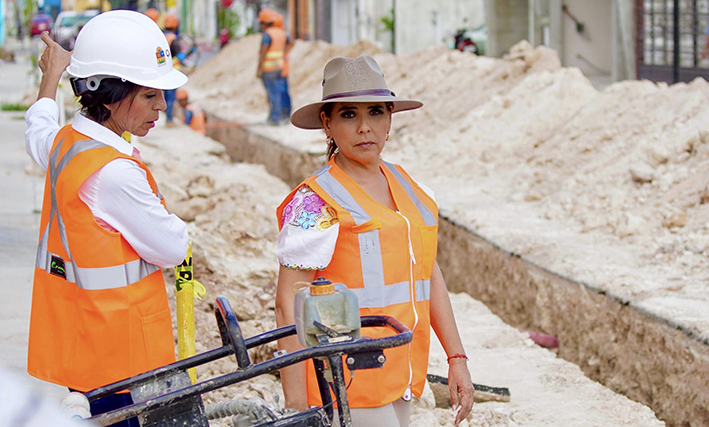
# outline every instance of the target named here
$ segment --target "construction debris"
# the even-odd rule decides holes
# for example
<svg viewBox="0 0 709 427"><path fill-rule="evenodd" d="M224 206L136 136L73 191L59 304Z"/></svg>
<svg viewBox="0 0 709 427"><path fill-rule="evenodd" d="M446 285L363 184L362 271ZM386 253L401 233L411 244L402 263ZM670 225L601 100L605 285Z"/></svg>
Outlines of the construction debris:
<svg viewBox="0 0 709 427"><path fill-rule="evenodd" d="M275 328L274 297L278 265L274 255L277 233L275 208L289 191L289 186L265 172L263 166L228 162L223 146L185 128L167 128L158 127L136 143L160 184L170 210L180 215L193 217L189 230L193 243L195 276L208 290L202 301L196 301L197 353L221 346L211 305L217 295L227 295L237 315L245 338ZM655 427L663 425L648 408L627 399L586 378L578 368L536 345L528 336L505 324L484 306L467 295L452 295L453 304L459 323L474 380L481 383L508 386L513 399L509 402L476 403L473 413L460 425L498 427L516 425L533 425L543 427L567 426L578 420L592 420L603 425ZM206 396L206 404L237 399L262 399L270 405L277 406L276 393L284 401L277 376L264 375L245 382L215 391ZM434 393L427 387L421 399L416 399L412 412L412 427L453 426L454 414L450 409L437 408ZM197 368L198 381L236 370L236 360L225 358ZM441 376L447 376L446 356L439 344L433 340L429 372ZM273 357L275 346L249 355L256 362ZM211 426L230 427L230 419L210 420ZM556 403L550 413L539 400ZM174 284L174 278L166 277L166 283ZM174 302L174 289L170 289L170 299Z"/></svg>
<svg viewBox="0 0 709 427"><path fill-rule="evenodd" d="M709 210L705 204L709 175L709 84L701 79L671 86L644 81L623 81L598 92L577 68L563 68L554 50L519 42L504 59L480 57L438 47L401 57L382 52L364 41L344 49L321 42L297 42L292 54L291 90L294 107L320 99L322 68L331 57L371 53L380 64L391 89L399 95L424 101L424 109L394 115L391 138L382 156L403 165L417 179L433 189L444 214L504 248L561 275L577 280L660 318L670 319L685 331L709 340L709 280ZM207 110L229 121L258 123L266 121L266 95L252 68L259 36L253 36L234 42L204 67L196 71L189 84ZM324 135L317 131L302 131L291 126L271 129L256 127L252 131L263 133L287 146L311 152L324 152ZM677 315L677 302L683 303L682 315Z"/></svg>

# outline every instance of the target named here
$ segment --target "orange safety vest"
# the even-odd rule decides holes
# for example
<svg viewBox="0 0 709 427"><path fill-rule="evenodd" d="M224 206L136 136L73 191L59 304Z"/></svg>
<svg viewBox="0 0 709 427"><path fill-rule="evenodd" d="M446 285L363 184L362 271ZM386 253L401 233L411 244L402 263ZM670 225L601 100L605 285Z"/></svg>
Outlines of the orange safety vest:
<svg viewBox="0 0 709 427"><path fill-rule="evenodd" d="M281 73L281 77L287 78L289 76L290 70L290 52L286 52L284 56L284 60L283 67Z"/></svg>
<svg viewBox="0 0 709 427"><path fill-rule="evenodd" d="M273 27L269 27L264 31L270 36L271 42L269 46L264 60L261 65L263 73L282 70L284 61L284 55L287 38L287 33L281 29Z"/></svg>
<svg viewBox="0 0 709 427"><path fill-rule="evenodd" d="M106 230L97 223L90 209L79 197L79 188L86 179L112 160L122 158L137 162L145 172L153 192L160 197L154 178L144 163L105 144L87 137L66 125L59 132L53 143L47 171L33 289L28 354L28 372L35 377L81 391L87 391L171 363L175 361L171 318L165 284L160 267L148 263L141 258L120 233Z"/></svg>
<svg viewBox="0 0 709 427"><path fill-rule="evenodd" d="M173 42L178 36L173 32L169 31L164 33L168 44L168 49L172 57L173 67L179 70L182 68L182 63L177 57L178 52L171 52L171 46Z"/></svg>
<svg viewBox="0 0 709 427"><path fill-rule="evenodd" d="M337 212L340 228L331 263L317 276L323 276L335 283L343 283L359 297L360 315L386 315L396 318L413 331L413 341L408 345L385 350L386 362L383 369L357 370L347 391L350 406L355 408L378 407L389 403L401 397L409 386L416 397L422 394L426 379L430 339L430 280L437 252L438 209L436 204L400 166L381 161L380 167L385 175L398 212L393 211L373 201L366 192L336 165L333 158L315 174L307 179L286 198L277 211L279 223L284 209L295 193L303 185L307 185ZM307 373L308 401L310 405L322 405L312 362L308 361ZM362 335L376 338L393 335L390 329L384 328L362 328ZM345 363L345 378L350 378Z"/></svg>
<svg viewBox="0 0 709 427"><path fill-rule="evenodd" d="M186 122L187 119L185 115L185 122L194 130L201 133L201 134L206 135L206 117L204 113L201 109L198 104L194 103L190 103L185 107L185 111L188 111L192 112L192 116L189 122Z"/></svg>
<svg viewBox="0 0 709 427"><path fill-rule="evenodd" d="M166 32L164 34L166 38L168 46L169 47L176 38L177 36L174 32L170 31Z"/></svg>

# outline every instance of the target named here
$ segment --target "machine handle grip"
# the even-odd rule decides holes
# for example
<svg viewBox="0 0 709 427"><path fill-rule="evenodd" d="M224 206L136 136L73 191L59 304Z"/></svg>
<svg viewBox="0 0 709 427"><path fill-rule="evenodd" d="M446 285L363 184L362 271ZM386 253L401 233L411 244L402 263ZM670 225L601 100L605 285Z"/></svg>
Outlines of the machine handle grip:
<svg viewBox="0 0 709 427"><path fill-rule="evenodd" d="M227 298L223 296L216 297L216 305L214 310L223 346L231 345L234 351L239 368L243 370L251 367L251 362L247 351L247 347L236 317Z"/></svg>

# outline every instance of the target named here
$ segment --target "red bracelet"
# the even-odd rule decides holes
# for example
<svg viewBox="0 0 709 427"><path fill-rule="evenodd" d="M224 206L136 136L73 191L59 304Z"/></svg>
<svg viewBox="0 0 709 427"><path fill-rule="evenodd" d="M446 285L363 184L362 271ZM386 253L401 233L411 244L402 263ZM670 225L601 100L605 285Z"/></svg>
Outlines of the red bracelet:
<svg viewBox="0 0 709 427"><path fill-rule="evenodd" d="M450 363L451 358L452 359L459 358L464 359L467 361L470 359L464 354L457 353L453 355L448 357L447 359L447 363Z"/></svg>

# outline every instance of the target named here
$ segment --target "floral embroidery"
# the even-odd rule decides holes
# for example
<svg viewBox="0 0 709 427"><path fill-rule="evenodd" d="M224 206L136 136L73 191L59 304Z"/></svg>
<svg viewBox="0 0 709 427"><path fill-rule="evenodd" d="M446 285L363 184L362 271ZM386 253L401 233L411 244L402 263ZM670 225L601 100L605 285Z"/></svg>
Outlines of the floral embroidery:
<svg viewBox="0 0 709 427"><path fill-rule="evenodd" d="M316 222L316 213L310 212L302 211L300 215L297 220L298 225L303 229L307 229L315 226Z"/></svg>
<svg viewBox="0 0 709 427"><path fill-rule="evenodd" d="M286 206L283 211L282 224L301 228L305 230L314 228L322 232L338 223L337 213L335 209L326 204L324 200L311 189L307 186L303 186L294 194L293 198Z"/></svg>
<svg viewBox="0 0 709 427"><path fill-rule="evenodd" d="M281 219L282 223L276 255L281 265L288 269L313 271L325 269L331 260L338 236L339 222L336 210L330 206L316 193L309 186L303 186L294 192L292 198L284 207Z"/></svg>
<svg viewBox="0 0 709 427"><path fill-rule="evenodd" d="M291 220L293 213L293 208L292 204L289 203L285 208L283 214L283 223L289 223Z"/></svg>
<svg viewBox="0 0 709 427"><path fill-rule="evenodd" d="M327 205L326 205L321 208L322 216L317 220L316 227L321 231L333 226L339 222L335 209Z"/></svg>
<svg viewBox="0 0 709 427"><path fill-rule="evenodd" d="M289 269L298 270L313 271L317 271L324 270L326 266L311 267L307 267L302 264L299 265L297 264L279 263L284 267Z"/></svg>
<svg viewBox="0 0 709 427"><path fill-rule="evenodd" d="M316 193L311 193L303 198L303 204L306 211L316 213L320 213L322 207L325 203Z"/></svg>

